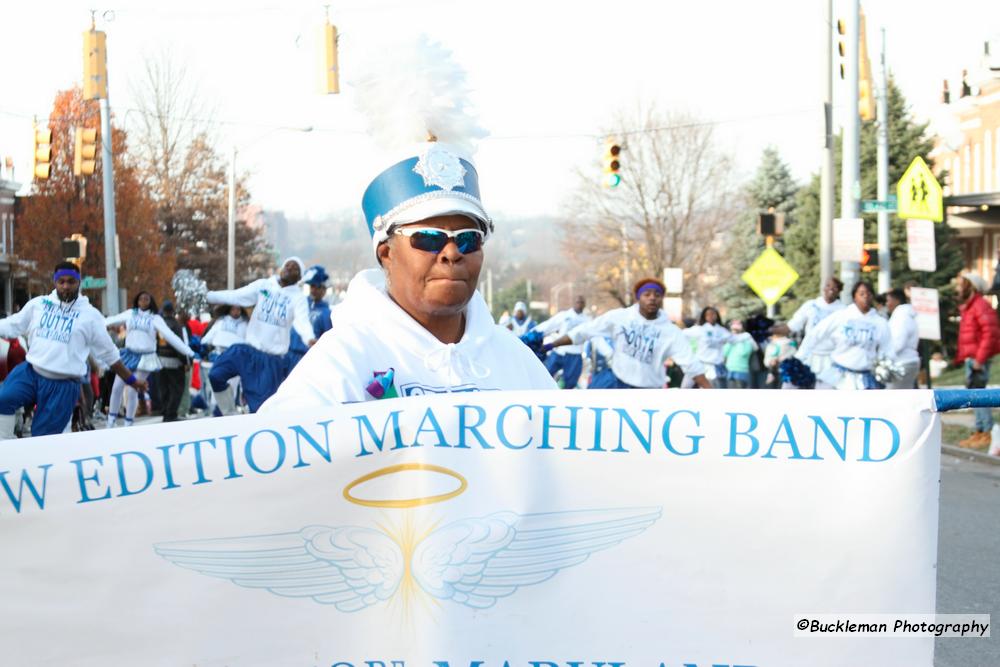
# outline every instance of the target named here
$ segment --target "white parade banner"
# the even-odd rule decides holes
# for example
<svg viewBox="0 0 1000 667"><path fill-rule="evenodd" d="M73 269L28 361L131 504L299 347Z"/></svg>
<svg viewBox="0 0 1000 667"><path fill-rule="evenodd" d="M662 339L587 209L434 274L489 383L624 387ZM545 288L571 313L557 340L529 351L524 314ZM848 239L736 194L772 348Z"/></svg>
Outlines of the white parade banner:
<svg viewBox="0 0 1000 667"><path fill-rule="evenodd" d="M794 625L811 615L934 613L941 425L929 391L776 393L733 389L467 393L387 400L298 413L241 416L4 442L0 447L0 561L5 582L0 624L6 665L314 665L348 667L706 667L710 665L931 667L934 637L904 639L839 633L802 637Z"/></svg>
<svg viewBox="0 0 1000 667"><path fill-rule="evenodd" d="M928 288L910 287L910 301L916 315L919 338L929 340L941 340L939 297L938 289ZM930 220L926 222L933 224Z"/></svg>
<svg viewBox="0 0 1000 667"><path fill-rule="evenodd" d="M931 272L936 271L936 251L934 225L933 220L917 219L906 219L908 264L910 270Z"/></svg>
<svg viewBox="0 0 1000 667"><path fill-rule="evenodd" d="M862 257L864 242L864 222L862 218L838 218L833 220L833 261L859 262Z"/></svg>

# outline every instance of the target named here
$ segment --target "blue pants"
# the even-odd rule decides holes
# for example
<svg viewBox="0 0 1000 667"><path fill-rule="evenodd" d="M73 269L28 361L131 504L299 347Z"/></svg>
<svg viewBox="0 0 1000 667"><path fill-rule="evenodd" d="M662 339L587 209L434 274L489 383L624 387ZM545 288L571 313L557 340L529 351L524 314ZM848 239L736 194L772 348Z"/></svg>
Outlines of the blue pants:
<svg viewBox="0 0 1000 667"><path fill-rule="evenodd" d="M291 372L298 363L299 363L306 353L306 351L299 351L290 349L284 357L284 371L286 378Z"/></svg>
<svg viewBox="0 0 1000 667"><path fill-rule="evenodd" d="M992 429L993 423L992 413L990 408L973 408L975 419L975 431L980 432L988 432ZM968 358L965 362L965 375L967 383L972 374L973 370L972 366L973 360ZM984 365L984 371L987 377L989 377L991 360L988 359Z"/></svg>
<svg viewBox="0 0 1000 667"><path fill-rule="evenodd" d="M623 382L615 376L610 367L606 368L593 376L587 389L631 389L638 388Z"/></svg>
<svg viewBox="0 0 1000 667"><path fill-rule="evenodd" d="M237 344L228 348L213 365L208 377L214 391L219 392L228 389L228 380L239 375L243 390L250 412L256 412L263 403L277 391L285 376L285 356L267 354L247 344Z"/></svg>
<svg viewBox="0 0 1000 667"><path fill-rule="evenodd" d="M565 389L574 389L577 385L583 367L582 356L579 354L559 354L555 352L550 352L545 362L546 367L550 374L555 378L556 373L561 369L563 373L563 384Z"/></svg>
<svg viewBox="0 0 1000 667"><path fill-rule="evenodd" d="M22 363L15 367L0 387L0 414L13 415L18 408L35 403L36 407L30 431L34 437L62 433L72 418L73 410L80 396L80 379L51 380L36 373L30 364Z"/></svg>

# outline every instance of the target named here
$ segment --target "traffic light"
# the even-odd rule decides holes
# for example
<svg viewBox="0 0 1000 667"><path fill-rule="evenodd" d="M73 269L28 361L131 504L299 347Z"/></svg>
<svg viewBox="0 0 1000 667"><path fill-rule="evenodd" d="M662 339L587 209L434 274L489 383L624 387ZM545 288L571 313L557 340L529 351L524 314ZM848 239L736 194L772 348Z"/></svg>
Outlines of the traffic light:
<svg viewBox="0 0 1000 667"><path fill-rule="evenodd" d="M107 71L106 36L104 32L91 29L83 33L83 49L84 69L83 96L86 100L107 98Z"/></svg>
<svg viewBox="0 0 1000 667"><path fill-rule="evenodd" d="M41 180L49 179L51 168L52 149L51 144L52 134L51 129L35 126L34 133L34 149L33 158L34 162L33 171L34 178Z"/></svg>
<svg viewBox="0 0 1000 667"><path fill-rule="evenodd" d="M867 48L866 30L864 13L860 13L859 45L859 112L862 119L868 121L874 120L876 116L876 109L874 93L874 87L871 64Z"/></svg>
<svg viewBox="0 0 1000 667"><path fill-rule="evenodd" d="M96 144L97 132L96 128L87 128L86 127L75 127L75 138L74 161L73 173L77 176L88 176L94 173L96 166L96 154L97 148Z"/></svg>
<svg viewBox="0 0 1000 667"><path fill-rule="evenodd" d="M785 214L781 212L775 212L773 211L758 213L757 230L758 234L766 237L781 236L783 233L785 218Z"/></svg>
<svg viewBox="0 0 1000 667"><path fill-rule="evenodd" d="M837 28L838 36L839 72L841 81L845 79L846 71L846 59L847 55L846 48L846 22L842 19L838 19L836 24Z"/></svg>
<svg viewBox="0 0 1000 667"><path fill-rule="evenodd" d="M879 248L878 243L864 243L860 263L862 272L869 272L876 271L880 268L877 263L878 249ZM875 258L876 263L872 263L873 258Z"/></svg>
<svg viewBox="0 0 1000 667"><path fill-rule="evenodd" d="M327 20L324 26L323 32L324 52L324 73L323 84L325 94L339 94L339 88L338 39L338 33L336 27Z"/></svg>
<svg viewBox="0 0 1000 667"><path fill-rule="evenodd" d="M606 139L604 149L603 160L604 186L608 188L616 188L621 182L620 169L621 165L620 160L620 155L622 148L619 142L614 139Z"/></svg>
<svg viewBox="0 0 1000 667"><path fill-rule="evenodd" d="M79 269L82 265L86 257L87 243L86 237L83 234L75 233L68 238L64 238L61 243L62 249L62 254L65 260L76 264Z"/></svg>

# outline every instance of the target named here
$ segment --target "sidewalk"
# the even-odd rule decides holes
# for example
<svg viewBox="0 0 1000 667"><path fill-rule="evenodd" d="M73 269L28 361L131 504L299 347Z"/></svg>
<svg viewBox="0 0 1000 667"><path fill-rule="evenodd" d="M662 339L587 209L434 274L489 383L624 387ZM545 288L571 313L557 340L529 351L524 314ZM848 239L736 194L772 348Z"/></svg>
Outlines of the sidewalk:
<svg viewBox="0 0 1000 667"><path fill-rule="evenodd" d="M965 409L941 413L942 423L942 451L951 455L994 465L1000 465L1000 456L990 456L987 452L988 447L980 449L960 448L957 443L971 434L974 428L975 420L972 409Z"/></svg>

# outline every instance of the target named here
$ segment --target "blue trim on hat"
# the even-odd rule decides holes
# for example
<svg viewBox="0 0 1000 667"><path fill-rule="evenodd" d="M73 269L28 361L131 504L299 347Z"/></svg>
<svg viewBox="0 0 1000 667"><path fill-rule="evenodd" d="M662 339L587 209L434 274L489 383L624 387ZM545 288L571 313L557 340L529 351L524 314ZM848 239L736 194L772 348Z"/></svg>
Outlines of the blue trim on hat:
<svg viewBox="0 0 1000 667"><path fill-rule="evenodd" d="M472 198L481 207L478 177L475 167L468 161L458 157L460 163L465 170L464 186L455 187L447 191L437 185L425 185L424 177L413 170L420 158L416 156L400 162L387 169L377 176L368 187L363 196L362 207L370 235L375 235L374 223L376 219L387 214L402 204L419 196L434 193L441 193L440 197L446 199L449 193L462 193L462 198Z"/></svg>

